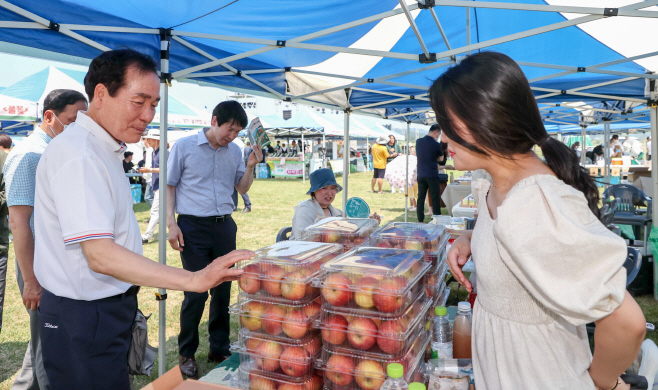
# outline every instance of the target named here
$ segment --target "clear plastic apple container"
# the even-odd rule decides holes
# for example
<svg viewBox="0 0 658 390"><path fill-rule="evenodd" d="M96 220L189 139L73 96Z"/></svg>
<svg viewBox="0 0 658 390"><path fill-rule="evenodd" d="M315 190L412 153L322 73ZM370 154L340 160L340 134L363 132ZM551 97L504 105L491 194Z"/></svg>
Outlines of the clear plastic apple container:
<svg viewBox="0 0 658 390"><path fill-rule="evenodd" d="M418 334L420 327L424 327L427 312L431 306L432 302L425 294L421 294L402 316L394 318L379 317L374 315L366 316L342 310L324 310L315 322L315 328L320 329L324 346L335 351L362 351L385 354L396 354L408 348Z"/></svg>
<svg viewBox="0 0 658 390"><path fill-rule="evenodd" d="M425 284L426 294L432 299L436 298L441 291L440 290L441 286L445 287L445 278L448 272L449 268L448 264L446 262L442 262L441 266L435 272L426 274L425 277Z"/></svg>
<svg viewBox="0 0 658 390"><path fill-rule="evenodd" d="M322 266L319 275L313 284L320 289L324 308L328 310L339 309L345 310L349 309L353 313L367 316L375 313L381 317L398 317L404 314L407 309L424 291L424 276L431 265L424 261L424 253L420 251L364 247L360 247L352 250Z"/></svg>
<svg viewBox="0 0 658 390"><path fill-rule="evenodd" d="M325 218L306 228L302 239L305 241L329 243L342 244L346 250L348 250L366 243L371 235L379 226L377 220L366 218L353 218L332 217Z"/></svg>
<svg viewBox="0 0 658 390"><path fill-rule="evenodd" d="M321 358L316 363L317 368L324 370L324 389L329 390L379 390L386 379L386 371L389 364L394 363L401 363L404 369L404 378L409 383L416 377L424 359L425 351L430 340L430 333L426 331L415 339L409 349L396 356L356 352L348 353L333 351L323 346Z"/></svg>
<svg viewBox="0 0 658 390"><path fill-rule="evenodd" d="M385 225L373 233L371 242L373 246L385 248L393 248L415 250L422 250L427 253L438 252L445 244L449 238L449 234L445 226L440 225L417 223L395 222L390 222Z"/></svg>
<svg viewBox="0 0 658 390"><path fill-rule="evenodd" d="M250 371L259 373L274 378L288 379L289 377L298 378L307 378L313 375L315 362L321 353L322 343L319 332L316 331L299 340L289 339L282 339L254 333L242 328L239 333L237 342L231 346L231 351L239 353L241 364L249 362Z"/></svg>
<svg viewBox="0 0 658 390"><path fill-rule="evenodd" d="M425 252L425 259L432 265L428 273L433 273L439 270L442 265L447 262L448 242L446 239L443 243L438 251L434 252Z"/></svg>
<svg viewBox="0 0 658 390"><path fill-rule="evenodd" d="M238 279L238 284L242 291L248 294L269 297L279 297L291 301L299 301L317 295L317 289L310 285L312 280L318 273L322 264L345 252L341 245L299 241L283 241L255 251L255 257L248 260L241 261L235 266L244 270L243 275Z"/></svg>
<svg viewBox="0 0 658 390"><path fill-rule="evenodd" d="M312 301L287 303L279 300L258 299L242 293L238 297L237 303L231 305L229 309L232 314L239 316L240 326L252 332L257 332L265 335L300 340L313 332L312 325L316 318L320 316L321 308L319 297Z"/></svg>
<svg viewBox="0 0 658 390"><path fill-rule="evenodd" d="M321 372L313 372L313 374L298 378L294 377L273 376L265 374L254 366L254 361L242 362L238 369L238 387L243 390L322 390L324 380Z"/></svg>

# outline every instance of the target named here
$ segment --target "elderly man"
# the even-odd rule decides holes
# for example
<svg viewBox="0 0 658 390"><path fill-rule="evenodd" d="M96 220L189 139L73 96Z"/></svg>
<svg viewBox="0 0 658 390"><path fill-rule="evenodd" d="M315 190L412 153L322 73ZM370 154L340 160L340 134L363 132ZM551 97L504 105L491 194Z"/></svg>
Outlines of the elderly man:
<svg viewBox="0 0 658 390"><path fill-rule="evenodd" d="M262 151L258 145L253 145L253 151L245 163L240 147L233 141L248 123L247 114L237 101L223 101L215 107L212 114L212 127L195 135L180 139L174 145L168 160L167 191L167 225L169 232L168 239L173 249L180 251L183 267L187 270L194 271L206 267L213 257L220 256L235 249L236 243L237 226L231 216L235 205L231 197L235 189L241 194L247 193L253 181L253 171L256 164L262 160ZM194 356L199 344L199 326L209 292L186 290L180 313L179 362L182 373L191 378L198 377L198 367ZM228 310L230 300L231 282L226 282L210 290L211 297L208 322L210 349L207 356L210 362L221 362L231 354L229 350L230 318ZM175 213L179 214L176 224Z"/></svg>
<svg viewBox="0 0 658 390"><path fill-rule="evenodd" d="M242 274L241 270L227 269L236 262L254 256L251 251L238 251L216 260L196 272L165 266L142 256L141 232L133 211L130 187L122 168L121 159L128 143L136 143L152 120L159 100L160 82L154 60L146 55L130 50L106 51L92 61L85 79L85 88L90 100L88 112L79 112L75 123L62 135L56 138L44 153L38 166L35 206L35 271L38 281L44 288L39 309L39 316L44 365L53 389L97 389L130 390L127 359L131 337L131 329L137 308L138 285L178 290L205 291Z"/></svg>
<svg viewBox="0 0 658 390"><path fill-rule="evenodd" d="M159 188L159 158L160 134L159 130L154 129L149 131L146 135L142 137L143 141L148 149L152 150L151 155L151 167L143 167L138 169L138 172L151 174L150 183L154 196L151 204L150 217L149 223L145 232L142 236L142 243L145 244L154 236L155 229L159 224L160 215Z"/></svg>
<svg viewBox="0 0 658 390"><path fill-rule="evenodd" d="M72 90L58 89L49 93L44 100L43 121L33 133L10 152L3 168L6 190L10 226L12 231L17 268L17 280L22 297L30 318L30 328L31 338L27 348L22 368L11 389L49 389L48 382L42 358L39 321L37 309L42 295L42 287L35 276L34 261L35 242L34 237L33 213L35 204L36 170L41 157L52 139L60 135L70 123L76 120L78 111L87 109L87 100L81 93Z"/></svg>

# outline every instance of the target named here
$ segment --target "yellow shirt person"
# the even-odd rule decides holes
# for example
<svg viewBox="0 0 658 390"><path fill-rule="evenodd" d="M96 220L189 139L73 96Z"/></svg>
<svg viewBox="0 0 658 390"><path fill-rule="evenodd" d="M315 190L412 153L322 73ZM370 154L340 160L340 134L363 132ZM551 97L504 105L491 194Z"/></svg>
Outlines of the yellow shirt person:
<svg viewBox="0 0 658 390"><path fill-rule="evenodd" d="M389 157L389 153L387 148L385 145L375 144L372 147L373 167L379 169L385 169L386 167L387 158Z"/></svg>

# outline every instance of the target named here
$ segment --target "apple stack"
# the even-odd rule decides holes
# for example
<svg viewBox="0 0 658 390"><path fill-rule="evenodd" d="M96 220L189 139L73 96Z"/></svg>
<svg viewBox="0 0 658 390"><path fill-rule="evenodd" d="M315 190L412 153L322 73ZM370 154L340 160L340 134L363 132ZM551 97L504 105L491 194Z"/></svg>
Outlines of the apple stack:
<svg viewBox="0 0 658 390"><path fill-rule="evenodd" d="M334 243L343 245L346 251L365 244L368 240L371 234L378 228L378 224L377 220L365 218L338 218L326 218L306 228L302 240L306 241L330 243Z"/></svg>
<svg viewBox="0 0 658 390"><path fill-rule="evenodd" d="M311 284L323 264L344 253L342 245L296 241L284 241L256 251L254 258L240 262L235 266L245 271L238 281L241 292L235 305L229 309L240 318L240 328L237 341L232 347L232 351L240 353L239 381L241 389L260 390L321 390L323 380L315 371L314 363L321 354L321 333L311 326L321 313L320 291Z"/></svg>
<svg viewBox="0 0 658 390"><path fill-rule="evenodd" d="M396 222L390 222L373 233L370 240L369 245L384 248L394 248L424 251L426 261L430 263L431 267L426 276L426 285L427 295L434 300L435 307L442 295L443 289L445 289L445 277L448 271L447 258L447 247L449 236L447 229L444 225Z"/></svg>
<svg viewBox="0 0 658 390"><path fill-rule="evenodd" d="M321 331L323 345L322 354L316 366L324 371L324 390L379 390L386 378L386 369L389 363L401 363L405 369L405 380L413 380L420 369L430 337L425 325L428 310L432 303L425 293L425 276L431 265L423 259L425 255L422 251L365 247L359 247L323 265L320 274L316 279L315 285L321 289L322 311L315 324Z"/></svg>

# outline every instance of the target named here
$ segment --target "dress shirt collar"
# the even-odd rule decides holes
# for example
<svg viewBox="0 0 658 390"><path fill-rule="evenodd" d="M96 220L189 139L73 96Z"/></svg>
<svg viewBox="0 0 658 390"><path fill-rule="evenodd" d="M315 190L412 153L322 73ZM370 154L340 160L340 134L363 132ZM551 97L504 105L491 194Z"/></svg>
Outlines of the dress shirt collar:
<svg viewBox="0 0 658 390"><path fill-rule="evenodd" d="M199 146L205 144L203 143L207 143L213 150L215 150L210 143L205 133L211 129L207 129L209 130L203 130L198 133L197 138L197 143ZM222 146L220 144L216 150L224 149L228 147L228 145L226 146Z"/></svg>
<svg viewBox="0 0 658 390"><path fill-rule="evenodd" d="M35 134L35 136L42 140L47 144L53 139L52 137L48 135L44 130L39 127L37 127L36 130L34 130L33 134Z"/></svg>
<svg viewBox="0 0 658 390"><path fill-rule="evenodd" d="M76 119L76 123L83 127L98 139L104 143L123 160L123 154L127 148L125 143L116 141L109 133L96 122L88 116L87 116L85 111L79 111Z"/></svg>

